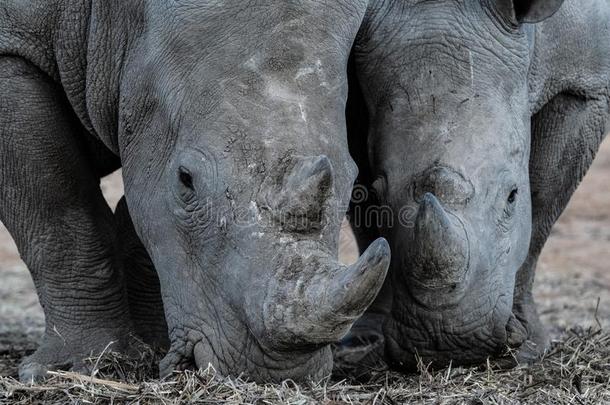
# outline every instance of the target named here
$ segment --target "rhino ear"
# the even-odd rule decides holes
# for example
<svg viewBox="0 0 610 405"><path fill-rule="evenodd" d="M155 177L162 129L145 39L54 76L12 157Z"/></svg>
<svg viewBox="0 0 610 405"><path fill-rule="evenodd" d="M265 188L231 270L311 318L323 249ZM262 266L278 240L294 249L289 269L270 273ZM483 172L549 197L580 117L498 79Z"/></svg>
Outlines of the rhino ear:
<svg viewBox="0 0 610 405"><path fill-rule="evenodd" d="M500 11L512 21L518 24L527 23L535 23L540 22L550 17L558 11L565 0L499 0L498 3Z"/></svg>

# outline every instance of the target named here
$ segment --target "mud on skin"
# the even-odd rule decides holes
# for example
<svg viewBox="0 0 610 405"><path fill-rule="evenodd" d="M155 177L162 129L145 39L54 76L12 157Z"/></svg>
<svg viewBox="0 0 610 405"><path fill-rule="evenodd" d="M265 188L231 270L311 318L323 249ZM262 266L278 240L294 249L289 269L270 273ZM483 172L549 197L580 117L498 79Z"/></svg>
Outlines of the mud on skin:
<svg viewBox="0 0 610 405"><path fill-rule="evenodd" d="M381 235L389 241L393 255L389 274L380 295L344 341L344 350L351 350L361 342L384 340L381 350L389 362L404 370L416 367L416 353L428 364L477 363L513 348L519 361L533 361L548 345L531 293L537 259L553 225L588 168L608 128L610 56L609 41L610 6L604 1L567 0L418 2L381 1L372 3L354 48L350 66L350 92L347 117L350 148L360 170L358 183L367 189L369 198L350 207L350 216L361 250ZM404 224L397 215L404 209L414 213ZM379 214L372 222L361 215L369 209ZM382 216L378 207L390 207L393 217Z"/></svg>
<svg viewBox="0 0 610 405"><path fill-rule="evenodd" d="M184 1L164 3L143 0L127 2L68 0L37 0L26 4L12 2L0 4L0 177L3 191L0 201L0 219L7 226L33 276L46 317L46 333L39 349L21 365L22 379L41 378L47 368L77 368L85 354L102 351L112 339L118 351L129 347L128 335L147 330L147 340L163 344L169 331L170 350L161 365L163 375L179 368L215 366L222 374L239 374L258 380L321 378L329 373L332 363L328 344L340 338L366 309L383 283L389 262L389 247L383 239L374 242L354 266L341 266L336 259L338 231L357 171L348 151L344 114L347 95L346 61L367 7L365 1L299 2ZM115 217L99 193L99 178L122 166L125 185L124 211ZM129 248L137 258L120 250L124 233L129 231ZM161 304L150 291L160 291L167 325L158 313Z"/></svg>

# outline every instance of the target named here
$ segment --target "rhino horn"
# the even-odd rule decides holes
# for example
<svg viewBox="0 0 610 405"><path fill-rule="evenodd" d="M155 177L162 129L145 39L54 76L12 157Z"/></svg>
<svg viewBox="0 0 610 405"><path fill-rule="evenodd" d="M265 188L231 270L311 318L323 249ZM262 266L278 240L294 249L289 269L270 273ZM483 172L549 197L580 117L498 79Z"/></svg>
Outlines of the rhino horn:
<svg viewBox="0 0 610 405"><path fill-rule="evenodd" d="M288 208L292 205L297 204L307 207L312 206L319 206L329 194L332 185L333 173L333 169L330 161L328 157L324 155L318 156L297 158L291 169L285 174L282 187L279 194L275 196L278 209Z"/></svg>
<svg viewBox="0 0 610 405"><path fill-rule="evenodd" d="M386 239L380 238L373 242L355 263L349 266L342 265L334 258L329 255L302 255L302 260L296 267L297 271L287 270L278 282L276 292L268 303L265 311L268 329L278 330L277 320L281 320L281 328L288 328L288 335L284 336L283 343L290 340L290 344L322 345L338 341L347 333L354 322L360 317L373 301L384 283L390 261L390 249Z"/></svg>
<svg viewBox="0 0 610 405"><path fill-rule="evenodd" d="M469 261L469 246L464 227L456 220L452 220L433 193L426 193L423 197L418 211L415 223L413 260L415 264L413 278L424 286L435 288L445 287L462 281L467 270Z"/></svg>

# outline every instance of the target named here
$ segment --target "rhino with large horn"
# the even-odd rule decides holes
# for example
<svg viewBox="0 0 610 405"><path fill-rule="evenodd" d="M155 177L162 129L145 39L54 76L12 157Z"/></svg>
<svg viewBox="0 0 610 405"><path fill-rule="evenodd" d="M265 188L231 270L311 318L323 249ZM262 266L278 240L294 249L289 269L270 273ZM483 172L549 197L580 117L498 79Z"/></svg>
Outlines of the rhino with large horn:
<svg viewBox="0 0 610 405"><path fill-rule="evenodd" d="M389 264L389 246L380 238L352 266L342 266L337 259L338 234L357 171L348 151L344 116L347 93L346 66L352 43L365 16L366 1L341 0L330 2L273 0L262 2L185 0L179 1L37 0L26 2L8 0L0 5L0 218L12 234L33 277L46 317L46 331L39 348L22 362L21 379L43 378L47 369L62 367L79 369L90 352L99 353L114 341L113 350L126 350L129 335L145 328L148 339L166 333L163 318L154 323L162 304L141 290L161 292L170 343L169 352L160 365L162 374L184 368L213 366L223 374L240 374L257 380L319 378L329 375L333 363L329 344L340 338L374 298L382 284ZM99 190L99 178L122 166L126 195L115 218ZM134 227L126 249L118 232L124 224ZM146 273L131 274L138 263L150 270L154 265L159 277ZM124 262L124 249L139 253ZM136 234L146 251L133 247Z"/></svg>

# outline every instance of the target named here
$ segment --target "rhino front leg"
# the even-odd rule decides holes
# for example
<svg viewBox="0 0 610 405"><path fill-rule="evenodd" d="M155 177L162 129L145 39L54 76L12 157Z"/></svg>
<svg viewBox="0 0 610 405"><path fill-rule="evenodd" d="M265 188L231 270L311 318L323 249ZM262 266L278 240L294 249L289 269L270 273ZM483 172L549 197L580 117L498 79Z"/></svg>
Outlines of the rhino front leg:
<svg viewBox="0 0 610 405"><path fill-rule="evenodd" d="M517 274L513 308L515 322L509 323L509 336L514 340L525 340L518 355L518 360L527 362L535 359L546 349L548 342L546 333L537 312L532 292L536 263L553 225L567 205L572 195L591 164L608 128L609 108L609 101L607 89L598 94L585 97L565 93L557 95L534 116L532 124L532 147L530 161L530 178L532 198L532 236L527 260Z"/></svg>
<svg viewBox="0 0 610 405"><path fill-rule="evenodd" d="M166 349L169 345L167 326L161 294L159 279L151 259L135 231L124 196L118 203L115 213L121 250L120 257L123 264L124 274L128 297L131 317L137 334L146 343L156 348Z"/></svg>
<svg viewBox="0 0 610 405"><path fill-rule="evenodd" d="M45 316L46 328L42 342L36 352L24 359L20 367L20 379L28 381L42 379L49 369L64 368L78 370L84 368L83 359L108 347L116 351L127 349L132 328L124 285L116 254L116 227L114 218L101 193L97 176L82 141L87 136L72 113L59 86L27 62L18 58L0 58L0 201L0 219L7 227L32 275Z"/></svg>

